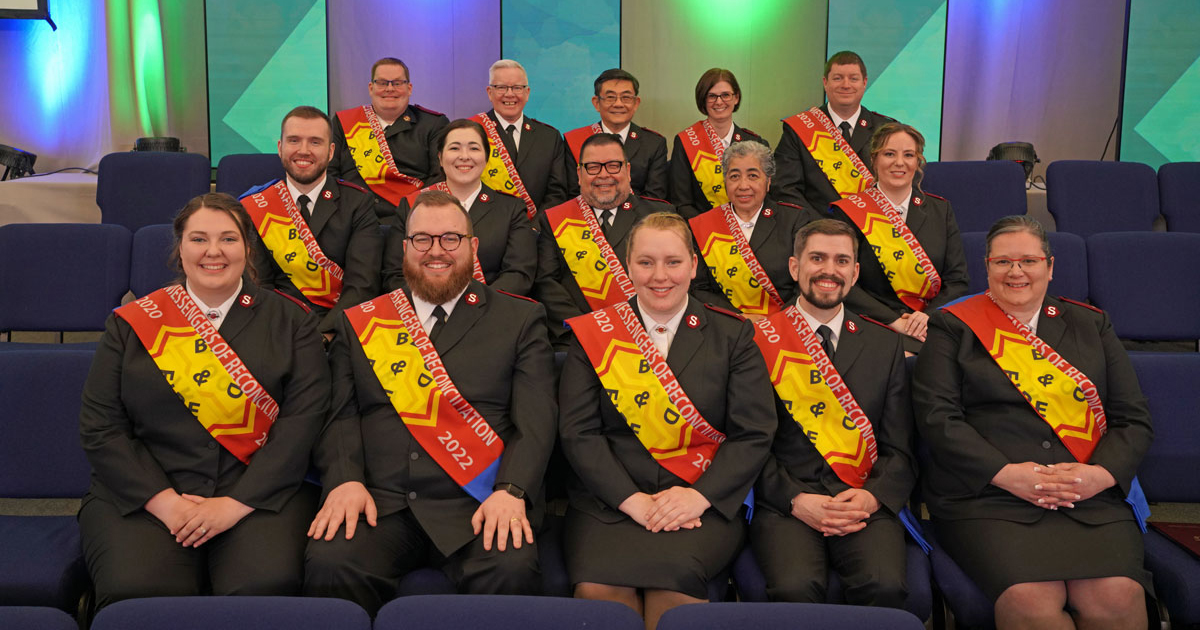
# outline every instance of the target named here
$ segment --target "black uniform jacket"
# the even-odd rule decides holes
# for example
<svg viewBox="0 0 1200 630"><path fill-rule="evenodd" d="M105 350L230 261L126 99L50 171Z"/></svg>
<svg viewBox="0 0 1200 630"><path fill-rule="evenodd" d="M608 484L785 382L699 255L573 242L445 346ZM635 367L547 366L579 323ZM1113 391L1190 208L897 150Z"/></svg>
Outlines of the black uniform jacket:
<svg viewBox="0 0 1200 630"><path fill-rule="evenodd" d="M662 135L655 131L637 125L631 122L629 126L629 132L623 146L626 157L631 167L631 187L634 194L659 199L666 199L668 195L668 159L666 142ZM565 153L566 174L568 185L568 194L572 197L579 195L577 171L577 161L568 144Z"/></svg>
<svg viewBox="0 0 1200 630"><path fill-rule="evenodd" d="M772 182L772 193L777 199L821 211L840 197L811 154L785 120L782 124L782 134L775 152L777 172ZM894 119L867 109L863 107L857 124L853 130L849 144L867 168L871 168L869 150L871 137L880 126ZM828 116L828 103L819 108Z"/></svg>
<svg viewBox="0 0 1200 630"><path fill-rule="evenodd" d="M539 210L553 207L570 198L568 191L569 179L564 155L567 151L562 135L556 128L525 115L524 120L525 128L521 130L519 150L516 151L515 166L529 195ZM513 147L508 146L507 136L494 111L490 110L487 114L497 125L501 138L505 140L509 153L513 155Z"/></svg>
<svg viewBox="0 0 1200 630"><path fill-rule="evenodd" d="M691 168L686 151L677 133L674 139L669 168L670 176L670 194L668 198L682 216L689 219L711 208L712 205L702 192L700 184ZM735 124L733 131L733 142L755 141L769 147L767 141L754 132Z"/></svg>

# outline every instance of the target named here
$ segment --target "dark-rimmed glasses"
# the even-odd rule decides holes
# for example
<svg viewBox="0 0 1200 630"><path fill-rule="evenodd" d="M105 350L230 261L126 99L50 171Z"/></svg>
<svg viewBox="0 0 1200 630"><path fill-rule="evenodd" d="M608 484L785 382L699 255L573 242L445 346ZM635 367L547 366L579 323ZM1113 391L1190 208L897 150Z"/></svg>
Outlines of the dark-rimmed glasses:
<svg viewBox="0 0 1200 630"><path fill-rule="evenodd" d="M581 164L585 172L590 175L596 175L600 173L602 168L610 174L616 174L620 173L626 162L619 160L604 162L586 162Z"/></svg>
<svg viewBox="0 0 1200 630"><path fill-rule="evenodd" d="M986 258L985 261L988 265L996 269L1006 271L1011 270L1015 265L1023 269L1029 269L1034 267L1047 260L1047 256L1025 256L1017 259L1006 257L996 257Z"/></svg>
<svg viewBox="0 0 1200 630"><path fill-rule="evenodd" d="M371 81L378 87L381 88L394 87L399 88L410 83L408 80L397 80L375 79Z"/></svg>
<svg viewBox="0 0 1200 630"><path fill-rule="evenodd" d="M406 238L418 252L428 252L436 239L442 249L449 252L458 249L464 239L468 238L472 235L452 232L447 232L439 235L433 235L425 233L416 233Z"/></svg>

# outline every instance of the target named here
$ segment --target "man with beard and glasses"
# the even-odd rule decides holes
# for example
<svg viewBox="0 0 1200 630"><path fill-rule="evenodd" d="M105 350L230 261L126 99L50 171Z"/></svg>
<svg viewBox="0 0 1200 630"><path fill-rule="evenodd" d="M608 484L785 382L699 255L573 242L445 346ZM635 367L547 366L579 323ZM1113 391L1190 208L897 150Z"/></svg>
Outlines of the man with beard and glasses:
<svg viewBox="0 0 1200 630"><path fill-rule="evenodd" d="M319 329L328 340L334 332L339 313L345 308L375 297L380 291L379 272L382 264L383 236L373 209L373 195L360 186L328 176L327 167L337 147L332 143L329 120L321 110L310 106L300 106L290 111L283 120L277 148L287 177L252 189L240 198L252 218L260 238L254 242L253 263L259 285L276 289L304 303L321 317Z"/></svg>
<svg viewBox="0 0 1200 630"><path fill-rule="evenodd" d="M578 197L547 210L539 215L538 274L534 289L535 295L546 307L556 347L566 348L570 340L563 322L567 319L628 300L635 292L617 253L626 251L626 241L632 227L643 216L664 211L673 212L675 208L666 202L639 198L632 193L630 167L620 137L614 134L598 133L582 142L577 173L580 193Z"/></svg>
<svg viewBox="0 0 1200 630"><path fill-rule="evenodd" d="M541 584L533 534L542 511L541 484L556 430L553 353L548 341L543 307L531 300L507 295L473 279L472 272L478 245L469 216L454 196L437 190L420 193L408 218L403 262L408 286L346 310L330 349L333 389L330 418L313 453L326 495L311 528L306 558L305 595L342 597L357 602L372 614L395 595L404 574L428 564L442 569L463 593L540 594Z"/></svg>
<svg viewBox="0 0 1200 630"><path fill-rule="evenodd" d="M795 303L757 323L755 338L771 372L779 423L772 450L754 490L757 507L750 531L752 547L766 578L768 596L775 601L826 602L827 567L832 566L842 580L848 604L901 607L906 600L905 569L905 505L915 484L916 466L911 446L913 421L900 336L885 325L849 312L842 303L859 274L857 237L852 227L834 219L820 219L799 229L788 267L800 290Z"/></svg>

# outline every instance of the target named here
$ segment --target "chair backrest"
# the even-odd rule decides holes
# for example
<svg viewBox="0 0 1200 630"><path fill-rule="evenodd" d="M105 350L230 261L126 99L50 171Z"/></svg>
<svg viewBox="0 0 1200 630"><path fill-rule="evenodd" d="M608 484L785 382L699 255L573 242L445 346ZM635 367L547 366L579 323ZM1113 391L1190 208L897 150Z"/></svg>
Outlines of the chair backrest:
<svg viewBox="0 0 1200 630"><path fill-rule="evenodd" d="M136 297L141 297L164 286L177 275L168 265L168 257L173 244L173 233L171 223L144 226L133 235L129 285L130 289Z"/></svg>
<svg viewBox="0 0 1200 630"><path fill-rule="evenodd" d="M1142 340L1200 340L1200 287L1196 270L1200 268L1200 234L1160 232L1119 232L1093 235L1087 239L1089 297L1092 303L1107 311L1120 338Z"/></svg>
<svg viewBox="0 0 1200 630"><path fill-rule="evenodd" d="M232 154L222 157L218 164L215 187L215 192L225 192L237 198L251 188L284 177L285 172L278 154Z"/></svg>
<svg viewBox="0 0 1200 630"><path fill-rule="evenodd" d="M164 627L179 630L210 630L214 628L269 630L371 630L370 618L362 608L352 602L340 599L311 597L241 596L198 596L194 597L159 597L119 601L100 610L91 626L91 630L157 630Z"/></svg>
<svg viewBox="0 0 1200 630"><path fill-rule="evenodd" d="M1200 405L1200 353L1177 353L1131 352L1130 358L1139 380L1142 392L1147 398L1153 426L1154 440L1143 459L1138 473L1140 482L1149 500L1154 501L1195 503L1200 502L1200 484L1194 483L1197 462L1200 462L1200 417L1196 414Z"/></svg>
<svg viewBox="0 0 1200 630"><path fill-rule="evenodd" d="M0 331L76 331L101 330L110 311L117 306L128 289L129 279L131 233L122 226L97 224L11 224L0 227Z"/></svg>
<svg viewBox="0 0 1200 630"><path fill-rule="evenodd" d="M488 595L417 595L395 599L388 603L379 611L374 624L375 630L404 630L419 628L423 630L459 630L463 628L487 627L496 630L545 630L602 628L606 630L640 630L645 627L641 617L625 605L613 602L551 597Z"/></svg>
<svg viewBox="0 0 1200 630"><path fill-rule="evenodd" d="M1049 232L1048 236L1055 261L1053 276L1048 288L1048 294L1083 301L1088 301L1088 272L1085 239L1073 234L1058 232ZM977 293L988 289L986 264L984 260L986 253L986 232L970 232L962 234L965 253L970 277L969 293Z"/></svg>
<svg viewBox="0 0 1200 630"><path fill-rule="evenodd" d="M925 626L917 617L903 610L876 607L804 603L776 603L724 602L685 605L670 609L660 619L656 630L741 630L747 628L758 630L790 630L794 628L838 628L842 630L871 630L882 628L893 630L922 630Z"/></svg>
<svg viewBox="0 0 1200 630"><path fill-rule="evenodd" d="M1050 163L1046 171L1047 191L1047 209L1055 219L1057 231L1068 232L1086 237L1092 234L1106 232L1152 230L1154 221L1159 213L1158 184L1154 170L1146 164L1130 162L1063 160Z"/></svg>
<svg viewBox="0 0 1200 630"><path fill-rule="evenodd" d="M1161 212L1165 216L1167 231L1200 232L1200 162L1178 162L1162 164L1158 172L1158 181Z"/></svg>
<svg viewBox="0 0 1200 630"><path fill-rule="evenodd" d="M78 625L74 619L65 612L54 608L38 606L0 606L0 628L7 630L78 630Z"/></svg>
<svg viewBox="0 0 1200 630"><path fill-rule="evenodd" d="M101 210L101 223L123 225L132 232L146 225L168 223L190 199L210 191L211 170L208 158L200 154L167 152L124 152L105 155L99 163L96 200Z"/></svg>
<svg viewBox="0 0 1200 630"><path fill-rule="evenodd" d="M8 498L77 498L86 493L89 483L90 468L80 444L79 427L81 395L94 355L93 351L70 349L18 349L0 352L0 496Z"/></svg>
<svg viewBox="0 0 1200 630"><path fill-rule="evenodd" d="M933 162L926 165L921 187L925 191L945 198L951 202L958 227L962 231L986 231L998 219L1005 216L1026 214L1026 193L1024 169L1016 162L1005 160Z"/></svg>

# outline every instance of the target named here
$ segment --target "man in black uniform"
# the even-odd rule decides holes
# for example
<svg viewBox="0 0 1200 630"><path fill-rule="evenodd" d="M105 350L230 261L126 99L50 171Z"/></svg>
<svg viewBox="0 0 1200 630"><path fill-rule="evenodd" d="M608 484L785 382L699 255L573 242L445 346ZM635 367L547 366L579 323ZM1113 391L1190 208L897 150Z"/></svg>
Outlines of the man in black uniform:
<svg viewBox="0 0 1200 630"><path fill-rule="evenodd" d="M870 168L869 144L876 128L894 119L861 107L861 103L867 87L867 71L861 57L852 51L841 51L831 56L825 65L822 82L828 101L819 108L821 114L844 139L866 168ZM775 152L777 171L771 190L773 198L824 213L828 212L829 205L843 196L830 181L827 168L832 168L832 164L820 164L810 152L792 124L796 115L783 120L782 135ZM850 164L843 164L846 171L851 168ZM866 177L868 173L864 172L859 175Z"/></svg>
<svg viewBox="0 0 1200 630"><path fill-rule="evenodd" d="M369 86L370 106L378 120L397 172L421 182L412 190L417 190L439 177L440 170L436 156L436 135L449 121L445 115L410 102L413 89L407 65L399 58L385 57L373 64ZM367 155L378 141L367 137L371 131L364 127L357 131L365 136L360 139L368 149L364 151L355 151L352 143L347 142L347 132L354 128L353 123L346 124L362 112L363 106L339 112L331 118L337 150L329 170L335 176L371 189L377 196L375 211L379 219L390 219L395 213L399 198L384 192L375 181L387 160L378 160L379 150Z"/></svg>

